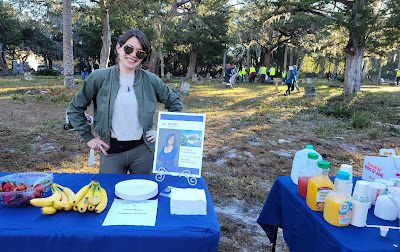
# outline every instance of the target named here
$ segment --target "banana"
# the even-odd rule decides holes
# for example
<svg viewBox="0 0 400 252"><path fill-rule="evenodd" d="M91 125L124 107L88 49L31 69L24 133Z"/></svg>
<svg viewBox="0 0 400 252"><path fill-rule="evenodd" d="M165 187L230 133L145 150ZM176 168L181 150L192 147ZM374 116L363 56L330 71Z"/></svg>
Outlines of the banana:
<svg viewBox="0 0 400 252"><path fill-rule="evenodd" d="M72 205L75 206L87 193L93 182L89 183L91 184L86 185L79 190L76 194L72 201Z"/></svg>
<svg viewBox="0 0 400 252"><path fill-rule="evenodd" d="M51 206L46 206L41 208L41 212L45 215L49 215L53 214L57 212L57 209L55 207Z"/></svg>
<svg viewBox="0 0 400 252"><path fill-rule="evenodd" d="M67 207L67 205L71 205L71 209L70 207L69 210L72 209L72 203L75 196L75 194L70 188L63 186L57 184L58 187L61 188L68 198L68 204L64 207Z"/></svg>
<svg viewBox="0 0 400 252"><path fill-rule="evenodd" d="M87 210L92 211L94 211L96 206L89 204Z"/></svg>
<svg viewBox="0 0 400 252"><path fill-rule="evenodd" d="M51 196L44 198L35 198L30 200L30 202L33 206L42 207L51 206L55 201L60 200L61 196L61 194L57 191L53 191L53 193Z"/></svg>
<svg viewBox="0 0 400 252"><path fill-rule="evenodd" d="M53 204L54 207L58 210L63 210L65 206L66 206L68 202L68 198L66 194L62 191L57 188L58 191L61 195L61 199L59 201L55 201Z"/></svg>
<svg viewBox="0 0 400 252"><path fill-rule="evenodd" d="M101 198L99 204L96 206L95 211L96 213L100 213L106 208L108 200L106 191L100 186L100 184L98 185L100 189L99 189L101 193Z"/></svg>
<svg viewBox="0 0 400 252"><path fill-rule="evenodd" d="M78 206L79 208L79 212L83 213L86 212L87 209L89 204L88 202L88 198L93 197L94 191L94 187L96 186L92 185L90 189L85 196L84 195L83 202Z"/></svg>
<svg viewBox="0 0 400 252"><path fill-rule="evenodd" d="M88 198L88 203L91 205L95 206L99 204L101 198L101 194L99 186L99 184L96 184L94 188L94 191L93 196Z"/></svg>

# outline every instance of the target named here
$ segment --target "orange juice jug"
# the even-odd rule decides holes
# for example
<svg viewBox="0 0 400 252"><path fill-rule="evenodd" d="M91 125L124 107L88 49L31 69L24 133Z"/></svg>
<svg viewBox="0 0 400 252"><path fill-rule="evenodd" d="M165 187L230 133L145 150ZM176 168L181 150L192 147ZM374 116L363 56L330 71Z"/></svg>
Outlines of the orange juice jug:
<svg viewBox="0 0 400 252"><path fill-rule="evenodd" d="M352 216L354 204L352 198L348 196L348 189L349 177L350 177L349 173L342 171L338 171L336 177L333 190L326 196L325 201L325 205L323 214L324 218L329 224L340 227L347 226L349 225Z"/></svg>
<svg viewBox="0 0 400 252"><path fill-rule="evenodd" d="M333 187L333 183L328 176L330 163L326 161L320 160L322 161L318 161L317 168L317 175L316 175L309 179L307 193L306 202L309 208L314 211L324 211L325 200L326 196L330 193Z"/></svg>

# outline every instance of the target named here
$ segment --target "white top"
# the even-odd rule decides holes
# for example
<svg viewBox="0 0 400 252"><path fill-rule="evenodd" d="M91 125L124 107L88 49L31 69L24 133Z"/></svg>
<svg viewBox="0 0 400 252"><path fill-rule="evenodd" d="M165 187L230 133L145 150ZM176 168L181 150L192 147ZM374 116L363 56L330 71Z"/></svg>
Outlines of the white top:
<svg viewBox="0 0 400 252"><path fill-rule="evenodd" d="M112 113L111 126L111 137L115 138L119 141L126 141L137 140L141 139L143 132L143 127L140 122L137 99L133 87L135 74L128 74L120 73L119 81L120 87L117 96L113 105Z"/></svg>

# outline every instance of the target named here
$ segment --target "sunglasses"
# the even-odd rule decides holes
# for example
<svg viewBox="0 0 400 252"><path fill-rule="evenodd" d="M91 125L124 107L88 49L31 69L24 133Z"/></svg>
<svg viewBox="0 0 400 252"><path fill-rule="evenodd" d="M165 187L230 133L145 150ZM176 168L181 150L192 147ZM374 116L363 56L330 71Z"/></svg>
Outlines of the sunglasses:
<svg viewBox="0 0 400 252"><path fill-rule="evenodd" d="M125 45L123 48L125 53L129 55L130 54L134 52L135 50L136 52L136 57L140 59L144 59L147 55L148 54L144 51L140 49L135 49L134 47L129 45Z"/></svg>

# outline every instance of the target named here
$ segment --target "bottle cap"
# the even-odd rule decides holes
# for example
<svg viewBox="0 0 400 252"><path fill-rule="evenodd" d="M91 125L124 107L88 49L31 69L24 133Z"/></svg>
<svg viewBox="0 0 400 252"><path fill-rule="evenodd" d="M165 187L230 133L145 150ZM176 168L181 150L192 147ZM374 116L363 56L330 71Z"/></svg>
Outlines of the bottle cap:
<svg viewBox="0 0 400 252"><path fill-rule="evenodd" d="M318 154L313 152L309 152L311 153L308 153L308 158L313 160L317 160L318 158Z"/></svg>
<svg viewBox="0 0 400 252"><path fill-rule="evenodd" d="M318 161L318 164L317 164L319 168L324 169L329 169L330 163L327 161L322 160Z"/></svg>
<svg viewBox="0 0 400 252"><path fill-rule="evenodd" d="M313 149L313 145L306 145L306 149Z"/></svg>
<svg viewBox="0 0 400 252"><path fill-rule="evenodd" d="M337 171L336 176L336 178L343 180L349 180L350 174L344 171Z"/></svg>

